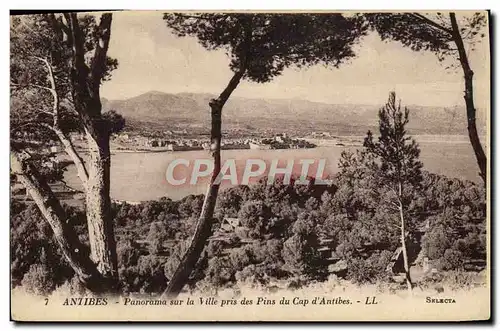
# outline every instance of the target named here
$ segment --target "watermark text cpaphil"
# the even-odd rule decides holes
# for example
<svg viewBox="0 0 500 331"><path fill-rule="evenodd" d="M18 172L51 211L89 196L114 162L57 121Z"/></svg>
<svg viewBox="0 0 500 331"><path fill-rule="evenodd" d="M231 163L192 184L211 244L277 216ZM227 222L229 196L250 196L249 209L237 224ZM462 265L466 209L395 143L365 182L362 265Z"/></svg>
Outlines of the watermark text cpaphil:
<svg viewBox="0 0 500 331"><path fill-rule="evenodd" d="M249 159L228 159L223 162L219 173L215 179L214 184L221 184L225 181L233 185L248 185L257 182L260 178L267 177L267 183L272 185L279 177L285 185L289 185L294 177L293 183L297 185L330 185L332 182L325 173L326 163L326 159L294 159L282 160L278 159L266 160L253 158ZM189 160L180 158L174 160L168 164L166 171L166 179L168 184L173 186L190 185L196 185L207 181L212 177L214 170L214 163L213 159L201 159Z"/></svg>

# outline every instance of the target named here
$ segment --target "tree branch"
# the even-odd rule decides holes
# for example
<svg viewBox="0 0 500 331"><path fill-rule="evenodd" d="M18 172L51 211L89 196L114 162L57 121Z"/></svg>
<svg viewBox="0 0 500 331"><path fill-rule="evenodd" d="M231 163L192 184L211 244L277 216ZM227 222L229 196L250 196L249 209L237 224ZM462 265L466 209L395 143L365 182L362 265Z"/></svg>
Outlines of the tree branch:
<svg viewBox="0 0 500 331"><path fill-rule="evenodd" d="M61 38L63 42L67 42L72 45L71 38L71 33L69 25L66 25L62 20L63 19L59 20L57 19L54 13L49 13L48 16L52 24L54 30L56 30L59 34L57 36ZM63 17L67 18L67 14L66 15L65 13ZM65 41L64 36L66 36L66 40ZM69 20L67 20L68 24L69 24Z"/></svg>
<svg viewBox="0 0 500 331"><path fill-rule="evenodd" d="M445 32L450 35L450 39L452 35L452 30L451 30L432 20L421 14L417 13L411 13L412 16L419 19L427 24L439 29Z"/></svg>
<svg viewBox="0 0 500 331"><path fill-rule="evenodd" d="M83 160L75 149L73 144L71 140L59 129L54 129L55 134L56 134L63 145L67 154L71 157L76 167L78 176L82 182L85 192L87 189L88 177L88 173Z"/></svg>
<svg viewBox="0 0 500 331"><path fill-rule="evenodd" d="M45 90L52 92L51 88L36 84L27 84L23 85L11 82L10 85L11 87L16 88L24 88L26 87L37 88Z"/></svg>
<svg viewBox="0 0 500 331"><path fill-rule="evenodd" d="M180 13L175 15L178 17L187 18L189 18L205 20L209 21L210 19L206 17L201 16L201 13L200 16L184 14L185 13Z"/></svg>
<svg viewBox="0 0 500 331"><path fill-rule="evenodd" d="M71 157L76 167L78 175L82 182L83 186L85 190L87 189L88 173L82 158L79 155L70 139L64 133L60 127L59 122L60 112L59 114L60 103L58 93L56 88L56 84L52 65L51 65L47 59L39 57L35 57L44 63L47 69L47 78L51 86L50 90L53 96L53 122L52 131L56 134L63 145L67 154ZM47 125L46 127L51 127Z"/></svg>
<svg viewBox="0 0 500 331"><path fill-rule="evenodd" d="M95 51L91 66L91 78L94 85L96 85L97 90L98 90L100 82L104 74L106 65L107 53L109 45L111 31L112 13L107 13L102 15L98 30L98 36L95 47Z"/></svg>
<svg viewBox="0 0 500 331"><path fill-rule="evenodd" d="M72 92L73 103L78 114L87 133L91 135L95 140L101 135L94 122L95 117L100 117L101 108L96 106L95 102L100 102L98 93L92 93L91 90L98 90L100 86L93 87L89 83L89 68L85 62L85 55L84 46L85 42L78 20L77 13L65 13L64 16L68 23L71 34L72 47L73 53L71 59L71 72L70 77ZM93 106L88 105L90 100L94 102Z"/></svg>
<svg viewBox="0 0 500 331"><path fill-rule="evenodd" d="M70 29L72 36L72 43L75 69L79 71L79 75L83 72L80 72L89 70L85 63L85 53L83 45L84 45L84 41L82 36L82 32L79 24L77 14L75 13L65 14L66 19L69 19ZM87 74L85 71L85 78Z"/></svg>
<svg viewBox="0 0 500 331"><path fill-rule="evenodd" d="M393 206L399 210L399 206L400 208L399 204L398 204L393 201L389 201Z"/></svg>
<svg viewBox="0 0 500 331"><path fill-rule="evenodd" d="M45 65L47 69L47 78L50 84L50 88L47 89L52 93L54 101L53 106L54 126L57 126L58 122L59 97L56 88L55 80L52 66L46 58L38 57L39 56L34 56L34 58L39 60L43 62Z"/></svg>
<svg viewBox="0 0 500 331"><path fill-rule="evenodd" d="M234 90L238 85L241 79L244 75L248 67L250 59L249 55L251 46L252 30L250 23L245 26L244 33L244 45L243 50L244 52L243 57L240 61L240 67L236 73L235 73L226 87L222 92L217 99L217 101L222 108Z"/></svg>

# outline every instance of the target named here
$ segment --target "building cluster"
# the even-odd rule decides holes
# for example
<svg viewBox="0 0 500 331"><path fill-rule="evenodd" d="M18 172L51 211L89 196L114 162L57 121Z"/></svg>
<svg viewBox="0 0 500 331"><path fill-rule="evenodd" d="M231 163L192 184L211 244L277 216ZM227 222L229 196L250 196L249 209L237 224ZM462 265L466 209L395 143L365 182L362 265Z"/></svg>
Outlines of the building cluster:
<svg viewBox="0 0 500 331"><path fill-rule="evenodd" d="M255 139L249 142L249 149L290 149L313 148L317 146L303 139L294 139L289 137L286 133L281 133L283 134L278 134L271 138Z"/></svg>
<svg viewBox="0 0 500 331"><path fill-rule="evenodd" d="M210 149L210 144L206 139L188 138L167 138L149 137L138 135L131 136L126 133L120 133L112 138L118 143L141 148L163 148L168 151L206 150ZM285 133L281 134L277 134L270 138L224 138L221 145L221 149L225 150L246 149L287 149L310 148L317 146L303 139L292 139Z"/></svg>
<svg viewBox="0 0 500 331"><path fill-rule="evenodd" d="M322 138L325 139L333 138L334 136L329 132L312 132L310 136L313 138L320 139Z"/></svg>

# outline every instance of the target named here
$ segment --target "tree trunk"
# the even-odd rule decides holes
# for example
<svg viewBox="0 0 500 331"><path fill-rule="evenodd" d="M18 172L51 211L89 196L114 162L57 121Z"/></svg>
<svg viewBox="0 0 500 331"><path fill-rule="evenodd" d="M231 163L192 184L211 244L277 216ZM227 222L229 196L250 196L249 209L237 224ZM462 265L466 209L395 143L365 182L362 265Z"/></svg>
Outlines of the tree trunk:
<svg viewBox="0 0 500 331"><path fill-rule="evenodd" d="M211 145L213 150L214 170L205 197L201 213L188 249L180 262L165 291L165 295L169 297L176 297L180 292L186 283L202 252L208 239L211 235L212 221L213 214L220 185L214 183L221 169L221 108L217 105L211 102L210 104L211 108L212 125L211 134Z"/></svg>
<svg viewBox="0 0 500 331"><path fill-rule="evenodd" d="M71 76L73 103L85 129L89 158L87 167L88 175L86 194L86 212L91 253L91 258L96 264L98 270L102 275L110 292L118 291L118 281L116 245L111 214L110 183L110 160L109 129L102 117L102 108L99 90L105 67L106 54L109 44L112 14L103 14L98 28L99 32L95 39L96 46L90 66L86 64L84 47L85 43L85 38L80 26L76 13L71 13L67 17L70 31L69 35L73 45L73 52Z"/></svg>
<svg viewBox="0 0 500 331"><path fill-rule="evenodd" d="M107 123L102 117L102 108L99 91L107 66L107 54L110 38L112 17L111 13L102 14L100 22L96 27L95 33L90 36L81 28L77 13L64 13L66 23L58 21L51 15L53 26L59 33L61 38L64 34L72 50L70 77L72 100L86 134L89 153L89 161L87 170L71 144L70 140L61 139L68 153L74 159L80 176L83 180L87 175L86 186L86 213L90 246L90 258L96 265L96 269L101 275L101 286L109 292L116 292L118 288L118 280L116 246L111 215L110 182L110 160L109 129ZM45 61L48 66L54 100L54 129L58 130L58 97L51 65ZM94 43L95 49L89 63L85 49L85 45L89 42Z"/></svg>
<svg viewBox="0 0 500 331"><path fill-rule="evenodd" d="M117 267L116 244L114 236L113 221L111 214L110 187L110 157L109 136L106 132L102 132L97 135L92 135L87 132L87 140L89 149L88 176L86 196L86 209L91 255L91 259L96 263L98 271L102 274L110 291L112 292L117 290L118 278Z"/></svg>
<svg viewBox="0 0 500 331"><path fill-rule="evenodd" d="M413 286L410 273L410 269L409 264L407 252L406 241L406 236L404 232L405 231L404 224L404 218L402 215L402 211L400 211L401 219L401 241L403 258L405 273L405 277L409 294L410 294L411 297L413 294Z"/></svg>
<svg viewBox="0 0 500 331"><path fill-rule="evenodd" d="M407 251L406 242L406 236L405 221L402 200L402 187L400 182L399 184L399 194L398 198L399 202L399 207L401 235L401 244L403 257L403 261L405 273L405 277L409 294L411 297L413 294L413 285L411 280L410 269Z"/></svg>
<svg viewBox="0 0 500 331"><path fill-rule="evenodd" d="M470 67L467 55L454 13L450 13L450 19L452 27L452 36L457 48L461 65L464 73L465 86L464 97L466 105L468 129L469 138L476 157L477 163L480 170L479 174L485 185L486 183L487 169L487 159L479 138L476 125L476 110L474 105L473 92L473 72Z"/></svg>
<svg viewBox="0 0 500 331"><path fill-rule="evenodd" d="M212 233L212 228L213 216L220 184L215 184L215 181L221 169L221 140L222 136L221 129L221 116L223 107L231 94L237 86L242 78L246 69L243 65L240 70L234 74L228 85L217 99L210 101L209 105L211 109L211 146L214 163L214 169L205 197L201 213L197 223L195 231L187 250L180 262L166 289L163 294L168 297L176 297L187 282L191 273L202 253L208 239Z"/></svg>
<svg viewBox="0 0 500 331"><path fill-rule="evenodd" d="M89 290L97 294L103 293L106 289L96 266L88 256L88 250L85 246L81 244L75 231L67 222L67 217L64 210L48 185L41 177L37 169L17 152L11 151L11 169L18 179L25 187L27 192L32 198L41 212L43 216L49 224L54 232L54 236L63 254L79 278Z"/></svg>

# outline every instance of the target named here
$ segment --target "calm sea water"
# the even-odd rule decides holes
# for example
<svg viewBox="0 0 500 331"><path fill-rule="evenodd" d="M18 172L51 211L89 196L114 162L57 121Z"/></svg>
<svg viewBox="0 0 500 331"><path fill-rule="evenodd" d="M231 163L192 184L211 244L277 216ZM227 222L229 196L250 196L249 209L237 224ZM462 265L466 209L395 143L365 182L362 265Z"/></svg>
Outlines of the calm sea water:
<svg viewBox="0 0 500 331"><path fill-rule="evenodd" d="M112 154L111 185L111 195L113 199L133 201L153 200L165 196L176 200L190 194L206 193L206 181L200 181L195 185L189 185L173 186L167 182L165 174L168 166L173 160L181 158L192 162L197 159L211 159L208 151L187 151L185 152L134 153L121 152ZM420 139L421 159L426 169L432 172L458 178L479 182L478 170L472 149L468 141ZM269 163L274 159L285 160L294 160L297 166L300 159L325 159L325 173L334 173L338 171L338 163L342 151L346 149L355 149L355 147L325 146L312 149L286 150L230 150L222 151L222 159L235 159L240 181L244 160L252 158L261 159ZM65 175L66 182L73 188L82 189L73 166L70 166ZM232 185L226 180L221 183L223 188ZM175 174L174 177L181 178L179 174ZM184 167L186 173L189 171Z"/></svg>

